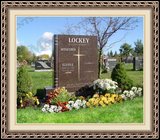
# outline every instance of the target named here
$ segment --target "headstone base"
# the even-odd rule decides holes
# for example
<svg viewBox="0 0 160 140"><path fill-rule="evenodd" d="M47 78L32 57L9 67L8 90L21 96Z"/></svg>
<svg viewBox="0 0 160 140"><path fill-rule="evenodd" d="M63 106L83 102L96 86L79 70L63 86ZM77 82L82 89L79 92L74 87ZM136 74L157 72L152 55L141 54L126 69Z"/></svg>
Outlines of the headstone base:
<svg viewBox="0 0 160 140"><path fill-rule="evenodd" d="M55 89L53 86L49 86L44 88L45 92L45 96L46 95Z"/></svg>

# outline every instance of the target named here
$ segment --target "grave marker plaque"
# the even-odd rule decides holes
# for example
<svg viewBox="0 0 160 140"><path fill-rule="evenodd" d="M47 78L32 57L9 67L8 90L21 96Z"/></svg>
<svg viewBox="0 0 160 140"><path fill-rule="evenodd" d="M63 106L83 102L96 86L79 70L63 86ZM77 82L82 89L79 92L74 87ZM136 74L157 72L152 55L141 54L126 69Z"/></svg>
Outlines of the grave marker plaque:
<svg viewBox="0 0 160 140"><path fill-rule="evenodd" d="M133 69L136 70L142 70L143 68L143 59L138 57L134 57L133 62Z"/></svg>
<svg viewBox="0 0 160 140"><path fill-rule="evenodd" d="M74 92L87 85L89 85L95 80L98 78L98 57L97 42L97 38L96 36L92 36L72 35L55 35L54 38L54 73L55 77L54 79L55 87L59 87L64 86L69 91Z"/></svg>
<svg viewBox="0 0 160 140"><path fill-rule="evenodd" d="M51 69L51 62L47 60L39 60L35 62L35 70L44 70Z"/></svg>
<svg viewBox="0 0 160 140"><path fill-rule="evenodd" d="M108 66L110 70L114 70L112 69L116 66L117 62L117 59L107 59Z"/></svg>

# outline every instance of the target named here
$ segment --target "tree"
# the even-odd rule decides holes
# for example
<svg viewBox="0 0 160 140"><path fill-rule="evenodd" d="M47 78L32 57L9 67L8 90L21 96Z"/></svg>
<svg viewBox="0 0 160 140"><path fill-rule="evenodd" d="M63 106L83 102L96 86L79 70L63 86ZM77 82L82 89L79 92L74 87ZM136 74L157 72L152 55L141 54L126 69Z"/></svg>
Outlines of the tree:
<svg viewBox="0 0 160 140"><path fill-rule="evenodd" d="M134 50L134 52L135 52L137 56L142 56L143 54L143 45L142 40L136 40L138 41L134 42L135 46L136 46Z"/></svg>
<svg viewBox="0 0 160 140"><path fill-rule="evenodd" d="M33 53L32 63L33 61L34 63L37 59L36 55Z"/></svg>
<svg viewBox="0 0 160 140"><path fill-rule="evenodd" d="M110 57L113 57L113 53L111 49L110 53Z"/></svg>
<svg viewBox="0 0 160 140"><path fill-rule="evenodd" d="M115 57L117 57L118 56L117 51L115 51L114 56Z"/></svg>
<svg viewBox="0 0 160 140"><path fill-rule="evenodd" d="M101 57L102 55L103 48L106 47L109 49L116 43L121 41L124 37L123 35L122 38L119 40L118 38L116 41L109 44L109 41L111 37L121 30L131 30L135 28L136 26L136 24L134 23L138 22L137 18L131 17L84 17L86 18L82 18L81 22L78 24L66 27L70 29L65 29L68 35L69 34L75 34L79 33L80 34L93 35L97 36L99 55L98 62L99 60L99 74L98 72L99 78L101 73L100 71L102 63Z"/></svg>
<svg viewBox="0 0 160 140"><path fill-rule="evenodd" d="M123 63L120 63L116 64L116 65L113 70L111 74L111 76L112 80L117 82L118 84L118 88L119 86L122 90L122 91L126 90L130 90L133 85L133 82L129 77L126 72L125 67L124 69L124 64Z"/></svg>
<svg viewBox="0 0 160 140"><path fill-rule="evenodd" d="M99 63L99 78L100 76L100 70L102 63L101 59L102 53L104 47L108 47L109 48L113 46L113 44L114 44L121 41L122 39L116 41L109 44L108 43L111 37L117 33L118 31L123 30L129 30L134 29L136 25L135 24L137 21L137 19L132 17L85 17L87 18L83 18L81 22L79 24L83 30L83 35L85 31L86 36L87 35L93 35L97 36L98 43L99 57L98 59ZM81 29L76 27L78 26L72 27L75 28L77 34L77 29ZM73 35L73 31L72 29L72 33ZM124 38L123 36L122 38Z"/></svg>
<svg viewBox="0 0 160 140"><path fill-rule="evenodd" d="M132 53L133 49L130 47L132 46L126 43L125 43L120 47L119 51L120 50L121 57L123 57L123 55L126 59L127 61L128 56Z"/></svg>
<svg viewBox="0 0 160 140"><path fill-rule="evenodd" d="M23 46L18 46L17 49L17 59L19 62L23 62L24 60L28 62L30 65L32 61L33 63L34 61L33 62L34 57L33 53L29 51L27 47L22 45Z"/></svg>
<svg viewBox="0 0 160 140"><path fill-rule="evenodd" d="M40 56L39 54L38 59L45 60L49 60L49 58L50 58L48 54L43 54L41 55Z"/></svg>
<svg viewBox="0 0 160 140"><path fill-rule="evenodd" d="M25 46L18 46L17 49L17 59L19 62L23 62L24 60L28 60L29 56L29 51L27 47Z"/></svg>

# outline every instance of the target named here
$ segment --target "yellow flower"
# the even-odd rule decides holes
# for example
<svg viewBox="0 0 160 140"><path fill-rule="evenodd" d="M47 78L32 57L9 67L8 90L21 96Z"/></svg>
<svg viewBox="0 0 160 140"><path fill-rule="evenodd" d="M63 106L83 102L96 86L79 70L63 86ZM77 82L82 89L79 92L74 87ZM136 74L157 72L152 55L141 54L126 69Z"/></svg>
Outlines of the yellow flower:
<svg viewBox="0 0 160 140"><path fill-rule="evenodd" d="M31 98L32 95L33 97L32 92L29 92L28 94Z"/></svg>
<svg viewBox="0 0 160 140"><path fill-rule="evenodd" d="M105 105L102 100L101 102L100 100L99 104L102 106L104 106Z"/></svg>
<svg viewBox="0 0 160 140"><path fill-rule="evenodd" d="M21 97L20 102L22 105L22 99Z"/></svg>
<svg viewBox="0 0 160 140"><path fill-rule="evenodd" d="M93 98L99 98L99 94L97 93L93 95Z"/></svg>
<svg viewBox="0 0 160 140"><path fill-rule="evenodd" d="M36 99L36 104L39 105L40 104L38 99Z"/></svg>
<svg viewBox="0 0 160 140"><path fill-rule="evenodd" d="M104 102L107 106L109 103L110 102L106 99L105 98Z"/></svg>
<svg viewBox="0 0 160 140"><path fill-rule="evenodd" d="M121 96L118 96L118 97L117 101L120 102L124 101L123 100Z"/></svg>
<svg viewBox="0 0 160 140"><path fill-rule="evenodd" d="M98 106L99 104L99 99L96 99L93 104L94 106Z"/></svg>
<svg viewBox="0 0 160 140"><path fill-rule="evenodd" d="M27 95L25 96L29 98L29 94L25 94Z"/></svg>
<svg viewBox="0 0 160 140"><path fill-rule="evenodd" d="M109 98L111 96L108 92L107 94L106 92L105 97Z"/></svg>
<svg viewBox="0 0 160 140"><path fill-rule="evenodd" d="M88 102L92 104L94 103L95 99L96 98L90 98Z"/></svg>
<svg viewBox="0 0 160 140"><path fill-rule="evenodd" d="M87 107L90 107L91 104L88 102L86 104Z"/></svg>
<svg viewBox="0 0 160 140"><path fill-rule="evenodd" d="M115 103L114 97L111 97L110 100L111 103Z"/></svg>
<svg viewBox="0 0 160 140"><path fill-rule="evenodd" d="M112 99L110 97L108 100L108 105L112 103Z"/></svg>

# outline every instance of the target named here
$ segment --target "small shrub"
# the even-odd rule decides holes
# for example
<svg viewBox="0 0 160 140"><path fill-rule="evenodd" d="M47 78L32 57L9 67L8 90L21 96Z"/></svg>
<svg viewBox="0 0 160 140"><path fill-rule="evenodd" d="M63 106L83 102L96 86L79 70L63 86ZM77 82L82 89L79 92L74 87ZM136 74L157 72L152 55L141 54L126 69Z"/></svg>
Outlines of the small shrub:
<svg viewBox="0 0 160 140"><path fill-rule="evenodd" d="M118 88L119 86L122 90L122 91L131 89L132 85L133 87L133 82L128 76L124 67L124 64L122 63L118 63L113 70L111 76L112 80L116 81L118 84Z"/></svg>
<svg viewBox="0 0 160 140"><path fill-rule="evenodd" d="M51 103L53 104L57 104L67 102L69 101L71 97L70 96L67 90L65 88L63 89L62 89L58 95L54 98L53 98Z"/></svg>
<svg viewBox="0 0 160 140"><path fill-rule="evenodd" d="M17 98L20 98L18 99L25 97L28 92L33 91L32 82L32 80L30 76L27 71L25 66L23 66L19 68L17 75Z"/></svg>
<svg viewBox="0 0 160 140"><path fill-rule="evenodd" d="M55 104L67 102L71 99L71 97L68 92L64 87L60 88L57 88L55 89L47 95L46 103L49 104L55 105Z"/></svg>
<svg viewBox="0 0 160 140"><path fill-rule="evenodd" d="M31 107L29 106L34 107L35 107L35 106L40 104L38 99L35 95L35 98L32 93L33 92L30 92L26 94L23 98L19 99L18 109L19 108Z"/></svg>

